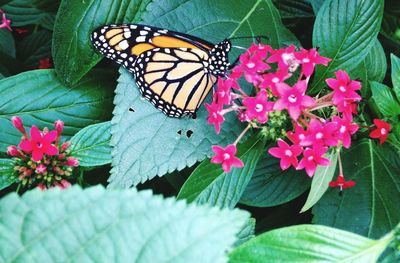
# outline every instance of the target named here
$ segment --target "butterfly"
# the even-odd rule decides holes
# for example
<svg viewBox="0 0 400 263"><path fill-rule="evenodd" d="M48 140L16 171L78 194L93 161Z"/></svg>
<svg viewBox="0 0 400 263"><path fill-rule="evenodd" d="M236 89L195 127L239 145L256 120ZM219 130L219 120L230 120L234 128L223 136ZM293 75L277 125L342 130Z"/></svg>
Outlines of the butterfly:
<svg viewBox="0 0 400 263"><path fill-rule="evenodd" d="M95 48L103 55L121 65L134 75L136 83L143 97L152 103L155 107L171 117L194 116L196 112L216 82L219 76L224 76L229 67L228 54L231 48L230 40L225 40L215 45L202 39L186 34L150 26L135 24L123 24L121 25L105 25L94 30L91 35L91 40Z"/></svg>

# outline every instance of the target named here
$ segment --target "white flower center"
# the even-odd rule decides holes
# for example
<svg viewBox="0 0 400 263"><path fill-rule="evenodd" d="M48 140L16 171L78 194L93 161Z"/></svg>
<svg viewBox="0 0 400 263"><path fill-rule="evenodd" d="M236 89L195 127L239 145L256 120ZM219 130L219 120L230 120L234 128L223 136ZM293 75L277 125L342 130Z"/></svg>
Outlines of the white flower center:
<svg viewBox="0 0 400 263"><path fill-rule="evenodd" d="M316 139L322 139L323 137L323 133L321 132L319 132L315 135Z"/></svg>
<svg viewBox="0 0 400 263"><path fill-rule="evenodd" d="M283 61L287 64L288 64L288 62L292 57L293 55L290 53L283 53L282 56Z"/></svg>
<svg viewBox="0 0 400 263"><path fill-rule="evenodd" d="M346 132L347 129L346 128L343 124L342 126L341 126L339 131L341 132L339 133L343 133Z"/></svg>
<svg viewBox="0 0 400 263"><path fill-rule="evenodd" d="M263 105L261 104L256 104L255 110L257 111L255 112L261 112L263 109Z"/></svg>
<svg viewBox="0 0 400 263"><path fill-rule="evenodd" d="M307 63L311 62L310 61L310 59L308 58L304 58L302 61L302 62Z"/></svg>
<svg viewBox="0 0 400 263"><path fill-rule="evenodd" d="M276 84L277 83L281 80L277 77L273 77L275 78L272 78L272 82Z"/></svg>
<svg viewBox="0 0 400 263"><path fill-rule="evenodd" d="M293 154L291 150L285 150L285 152L284 152L286 156L291 157Z"/></svg>
<svg viewBox="0 0 400 263"><path fill-rule="evenodd" d="M250 62L246 64L247 67L251 69L255 67L255 63L251 62Z"/></svg>
<svg viewBox="0 0 400 263"><path fill-rule="evenodd" d="M304 140L305 139L305 135L303 134L301 134L298 136L300 140Z"/></svg>
<svg viewBox="0 0 400 263"><path fill-rule="evenodd" d="M346 92L346 87L342 86L340 86L339 89L341 92Z"/></svg>
<svg viewBox="0 0 400 263"><path fill-rule="evenodd" d="M314 157L312 156L310 156L306 159L309 161L313 161Z"/></svg>
<svg viewBox="0 0 400 263"><path fill-rule="evenodd" d="M297 96L293 94L291 94L288 98L289 102L294 103L297 101Z"/></svg>
<svg viewBox="0 0 400 263"><path fill-rule="evenodd" d="M380 133L381 131L381 135L386 135L388 133L386 129L385 128L381 128L381 129Z"/></svg>
<svg viewBox="0 0 400 263"><path fill-rule="evenodd" d="M223 154L224 160L227 160L231 158L230 154L226 153Z"/></svg>

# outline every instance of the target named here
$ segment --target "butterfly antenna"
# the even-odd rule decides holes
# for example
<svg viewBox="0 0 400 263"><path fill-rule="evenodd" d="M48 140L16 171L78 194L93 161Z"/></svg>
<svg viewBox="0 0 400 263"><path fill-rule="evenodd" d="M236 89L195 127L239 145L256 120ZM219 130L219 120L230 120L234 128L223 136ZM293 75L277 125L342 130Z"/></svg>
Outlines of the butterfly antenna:
<svg viewBox="0 0 400 263"><path fill-rule="evenodd" d="M246 48L240 46L232 45L232 47L243 50L246 50Z"/></svg>

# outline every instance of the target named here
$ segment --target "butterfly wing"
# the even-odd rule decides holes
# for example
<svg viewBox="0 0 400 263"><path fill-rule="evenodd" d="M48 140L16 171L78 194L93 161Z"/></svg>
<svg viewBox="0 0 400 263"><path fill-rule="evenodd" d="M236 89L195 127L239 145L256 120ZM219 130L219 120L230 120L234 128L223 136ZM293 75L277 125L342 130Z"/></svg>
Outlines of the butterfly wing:
<svg viewBox="0 0 400 263"><path fill-rule="evenodd" d="M205 59L209 56L204 52L197 49L179 48L155 48L139 55L133 66L133 71L137 83L143 96L153 104L157 108L161 110L167 115L173 117L190 116L196 111L205 98L216 81L216 77L206 71L204 64Z"/></svg>

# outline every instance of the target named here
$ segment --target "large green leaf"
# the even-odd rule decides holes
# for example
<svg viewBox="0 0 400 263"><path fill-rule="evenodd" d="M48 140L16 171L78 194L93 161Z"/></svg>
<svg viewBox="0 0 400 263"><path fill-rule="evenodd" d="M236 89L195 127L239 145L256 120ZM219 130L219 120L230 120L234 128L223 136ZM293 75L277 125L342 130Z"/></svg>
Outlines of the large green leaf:
<svg viewBox="0 0 400 263"><path fill-rule="evenodd" d="M248 213L238 210L230 211L198 207L158 196L152 196L150 191L138 192L134 190L106 191L100 186L84 190L74 187L63 191L58 189L46 191L34 190L21 197L14 193L0 200L0 261L5 262L166 262L196 262L200 257L202 262L226 262L226 253L234 243L235 236L248 219Z"/></svg>
<svg viewBox="0 0 400 263"><path fill-rule="evenodd" d="M382 82L386 74L387 66L387 62L385 53L383 48L380 42L376 39L374 43L364 61L368 77L368 81L371 81Z"/></svg>
<svg viewBox="0 0 400 263"><path fill-rule="evenodd" d="M15 164L14 160L10 159L0 159L0 190L1 190L7 187L13 183L14 183L14 180L10 179L14 172L14 168Z"/></svg>
<svg viewBox="0 0 400 263"><path fill-rule="evenodd" d="M238 232L237 236L237 240L234 245L235 247L240 245L255 237L255 231L256 221L254 218L250 218L247 222L242 228L240 232Z"/></svg>
<svg viewBox="0 0 400 263"><path fill-rule="evenodd" d="M86 73L100 61L102 57L96 53L90 41L90 33L97 27L105 24L116 23L127 23L138 22L143 11L150 0L117 0L113 1L103 0L89 0L85 1L63 0L57 14L54 31L52 52L55 66L57 73L63 82L68 85L73 84L80 80Z"/></svg>
<svg viewBox="0 0 400 263"><path fill-rule="evenodd" d="M357 262L371 263L375 262L393 238L393 235L389 235L377 240L370 239L348 232L328 227L315 225L298 225L274 230L265 233L247 242L235 249L230 253L230 262L247 262L251 263L272 262Z"/></svg>
<svg viewBox="0 0 400 263"><path fill-rule="evenodd" d="M331 58L332 60L327 67L321 66L317 67L312 89L315 91L319 87L324 84L324 80L332 75L332 73L340 69L350 71L359 65L367 55L370 49L375 43L375 39L379 31L383 12L383 0L357 0L353 1L341 0L331 0L325 1L318 13L314 27L313 38L313 45L319 48L321 55Z"/></svg>
<svg viewBox="0 0 400 263"><path fill-rule="evenodd" d="M275 4L279 11L283 19L304 18L310 17L314 17L314 15L313 10L308 0L273 0L274 5Z"/></svg>
<svg viewBox="0 0 400 263"><path fill-rule="evenodd" d="M155 109L147 102L142 101L132 78L129 74L123 71L117 93L112 132L113 136L112 142L114 146L113 165L112 177L110 178L111 186L127 187L152 178L157 175L161 176L168 172L182 169L204 159L211 154L211 145L216 144L223 145L233 142L241 128L234 116L228 116L222 132L219 136L215 135L213 128L206 124L206 113L202 105L196 120L168 118ZM147 11L143 16L144 23L171 29L198 36L213 42L217 42L231 36L269 35L271 45L276 47L295 41L295 37L283 27L278 12L270 0L237 1L233 2L226 0L214 2L206 2L199 0L189 0L165 1L155 0L147 7ZM190 138L184 137L189 129L194 132ZM247 46L251 40L236 41ZM204 16L198 16L198 10L202 10ZM133 105L135 113L127 111ZM175 23L178 16L180 23ZM238 55L237 51L232 53ZM180 131L182 135L176 133Z"/></svg>
<svg viewBox="0 0 400 263"><path fill-rule="evenodd" d="M17 43L17 51L18 49L17 56L18 60L22 61L25 68L28 69L37 68L41 59L47 58L51 58L51 45L52 33L47 30L41 30L31 34L27 36Z"/></svg>
<svg viewBox="0 0 400 263"><path fill-rule="evenodd" d="M111 162L111 148L110 144L111 136L111 122L104 122L97 124L91 125L86 127L73 136L70 141L71 143L70 151L72 156L78 158L80 166L91 167L103 165Z"/></svg>
<svg viewBox="0 0 400 263"><path fill-rule="evenodd" d="M400 211L397 206L400 202L400 161L396 152L387 144L376 146L376 142L369 140L364 140L355 144L348 150L344 151L342 156L344 175L347 180L352 180L356 181L356 186L352 188L344 190L342 195L339 195L338 189L330 189L326 193L314 207L312 211L314 215L313 222L317 224L322 224L346 230L374 238L377 238L383 235L393 228L400 220Z"/></svg>
<svg viewBox="0 0 400 263"><path fill-rule="evenodd" d="M373 96L374 101L383 115L387 117L395 117L399 115L400 113L400 105L393 95L391 89L387 86L383 84L376 82L371 82L372 98Z"/></svg>
<svg viewBox="0 0 400 263"><path fill-rule="evenodd" d="M20 27L35 24L39 24L45 28L51 30L53 29L54 20L55 14L48 12L44 12L32 6L31 0L12 0L7 4L2 7L3 11L6 13L8 18L12 21L11 25L14 27Z"/></svg>
<svg viewBox="0 0 400 263"><path fill-rule="evenodd" d="M243 144L239 146L237 155L245 164L244 168L239 169L235 168L229 173L224 173L221 167L211 163L208 159L204 160L193 172L182 187L178 195L178 199L185 199L189 202L196 202L202 204L206 203L215 206L233 208L240 199L253 174L258 161L262 154L265 154L264 149L265 143L260 139L252 137Z"/></svg>
<svg viewBox="0 0 400 263"><path fill-rule="evenodd" d="M392 82L393 84L393 88L398 100L400 101L400 59L396 56L393 54L391 54L391 68L392 66L391 75Z"/></svg>
<svg viewBox="0 0 400 263"><path fill-rule="evenodd" d="M305 203L300 212L305 212L318 202L323 195L328 189L329 183L332 179L335 173L337 164L337 154L336 150L332 150L329 154L328 157L331 163L329 166L318 166L312 180L311 187L309 194Z"/></svg>
<svg viewBox="0 0 400 263"><path fill-rule="evenodd" d="M56 76L54 70L35 70L22 73L15 76L0 80L0 151L5 151L6 147L12 144L17 144L21 138L21 134L12 126L10 121L11 117L17 115L21 117L26 126L36 125L40 127L48 126L51 129L55 120L60 119L65 122L65 128L63 133L66 137L70 137L84 127L99 122L109 120L111 116L113 92L112 87L114 86L113 75L105 71L95 71L80 82L69 88L62 85Z"/></svg>
<svg viewBox="0 0 400 263"><path fill-rule="evenodd" d="M0 52L1 52L14 58L15 58L15 52L16 54L15 46L15 42L12 33L6 29L0 29Z"/></svg>
<svg viewBox="0 0 400 263"><path fill-rule="evenodd" d="M242 203L250 206L263 207L270 207L286 203L294 199L309 189L311 180L303 172L290 169L286 171L282 171L279 165L279 159L273 157L266 152L262 159L258 163L250 182L244 192L240 201Z"/></svg>
<svg viewBox="0 0 400 263"><path fill-rule="evenodd" d="M198 161L204 159L212 154L211 145L225 145L234 141L242 129L237 123L237 118L232 114L227 115L226 122L223 126L220 134L216 135L213 126L207 124L206 120L207 112L203 105L199 111L197 119L185 118L174 118L168 117L154 107L147 101L143 99L137 87L131 74L122 68L121 73L116 91L114 117L112 121L112 136L111 143L113 147L112 174L109 179L110 187L129 187L153 178L157 175L161 176L176 170L181 170L186 167L194 165Z"/></svg>

